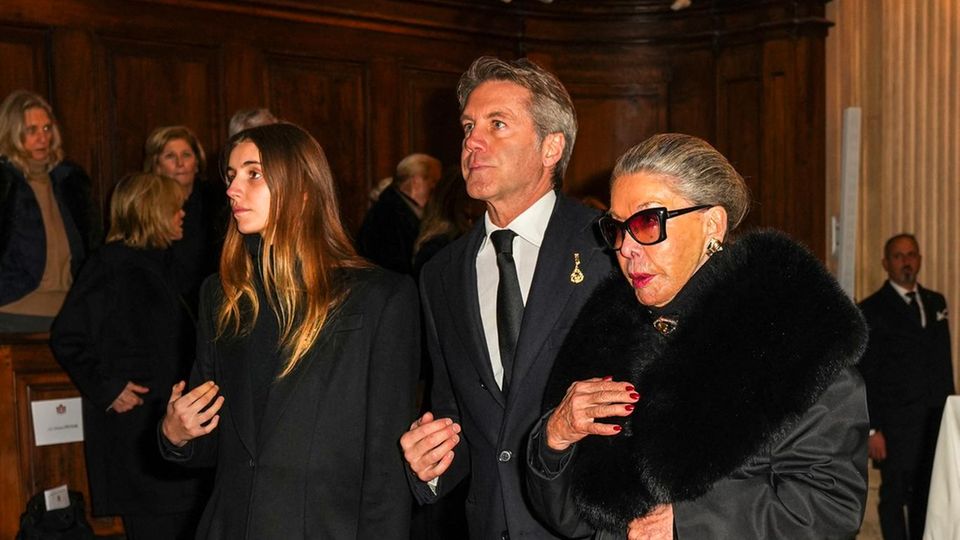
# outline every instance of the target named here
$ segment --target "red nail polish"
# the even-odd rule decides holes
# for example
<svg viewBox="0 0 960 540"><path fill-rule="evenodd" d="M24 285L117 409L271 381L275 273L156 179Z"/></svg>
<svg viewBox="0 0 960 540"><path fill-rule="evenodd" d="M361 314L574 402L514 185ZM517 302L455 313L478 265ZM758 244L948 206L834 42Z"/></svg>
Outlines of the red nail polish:
<svg viewBox="0 0 960 540"><path fill-rule="evenodd" d="M622 429L622 427L618 425L613 426L613 428L616 432L620 432Z"/></svg>
<svg viewBox="0 0 960 540"><path fill-rule="evenodd" d="M636 388L632 385L628 385L625 390L629 392L633 392L635 389Z"/></svg>
<svg viewBox="0 0 960 540"><path fill-rule="evenodd" d="M633 392L628 396L632 399L639 400L640 396L640 394L635 392Z"/></svg>
<svg viewBox="0 0 960 540"><path fill-rule="evenodd" d="M631 404L628 404L624 406L627 411L633 411L635 407L635 406Z"/></svg>

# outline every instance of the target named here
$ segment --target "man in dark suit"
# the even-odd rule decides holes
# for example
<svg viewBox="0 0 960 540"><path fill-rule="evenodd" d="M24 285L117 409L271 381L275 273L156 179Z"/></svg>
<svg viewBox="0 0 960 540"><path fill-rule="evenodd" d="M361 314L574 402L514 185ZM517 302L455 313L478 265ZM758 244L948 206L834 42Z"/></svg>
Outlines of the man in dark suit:
<svg viewBox="0 0 960 540"><path fill-rule="evenodd" d="M434 367L433 410L420 417L400 440L415 495L421 503L433 502L469 476L466 516L471 539L556 538L530 511L521 488L525 438L539 415L545 382L566 333L590 292L613 268L612 259L601 250L592 226L597 214L558 193L575 140L576 120L571 98L556 77L526 59L511 62L485 57L477 59L459 81L458 90L464 134L461 162L469 196L486 202L486 217L469 232L435 256L422 270L421 288L428 347Z"/></svg>
<svg viewBox="0 0 960 540"><path fill-rule="evenodd" d="M428 154L410 154L398 163L393 182L384 190L366 214L357 238L357 248L359 253L382 267L402 273L413 274L413 250L418 233L423 210L441 176L441 163Z"/></svg>
<svg viewBox="0 0 960 540"><path fill-rule="evenodd" d="M869 455L881 472L879 515L884 539L922 538L926 511L926 502L936 440L946 397L954 392L949 331L946 302L941 294L922 287L916 282L922 259L916 239L912 234L899 234L886 241L882 263L890 279L879 289L860 304L871 331L868 347L860 365L866 384L871 429L868 444ZM904 506L908 517L904 519Z"/></svg>

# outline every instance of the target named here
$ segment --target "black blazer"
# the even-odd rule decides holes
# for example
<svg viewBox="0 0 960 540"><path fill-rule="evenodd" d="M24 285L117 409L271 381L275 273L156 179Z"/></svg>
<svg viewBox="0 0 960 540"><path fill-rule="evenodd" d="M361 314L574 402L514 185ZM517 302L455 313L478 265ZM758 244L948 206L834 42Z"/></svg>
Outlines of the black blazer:
<svg viewBox="0 0 960 540"><path fill-rule="evenodd" d="M106 245L89 259L67 296L64 305L51 330L50 344L55 356L82 394L86 461L94 515L104 515L181 512L200 508L208 493L202 483L207 471L186 470L162 459L156 448L156 424L164 413L172 385L188 375L192 363L195 338L193 322L166 270L165 252L130 248L117 241ZM129 380L151 389L143 396L143 404L123 414L107 410Z"/></svg>
<svg viewBox="0 0 960 540"><path fill-rule="evenodd" d="M886 440L888 457L882 466L911 468L921 449L934 444L941 413L946 397L954 392L949 330L945 297L940 294L917 285L926 316L927 327L921 327L906 303L887 281L880 289L860 304L870 330L868 349L859 366L866 383L871 428L882 431ZM929 421L937 424L927 429Z"/></svg>
<svg viewBox="0 0 960 540"><path fill-rule="evenodd" d="M273 384L263 415L260 434L255 432L249 368L244 365L243 338L215 338L215 316L222 292L217 275L208 279L202 287L197 363L191 376L191 388L207 380L216 380L225 399L218 428L208 436L193 440L176 454L165 447L166 457L195 465L217 465L213 493L201 519L197 537L224 540L313 538L324 539L408 538L411 503L397 442L415 414L414 394L419 365L419 323L416 289L412 279L379 269L349 271L351 286L348 298L322 330L313 348L294 372Z"/></svg>
<svg viewBox="0 0 960 540"><path fill-rule="evenodd" d="M432 502L469 475L471 484L466 502L466 516L471 539L499 538L506 530L512 538L552 538L556 537L533 516L521 489L526 437L537 418L545 384L558 350L582 305L596 285L613 270L613 260L602 248L593 226L597 213L559 194L539 252L519 337L510 394L505 398L495 381L483 333L477 289L476 256L486 231L481 219L472 230L436 255L422 270L421 291L428 346L434 369L433 410L435 417L451 417L464 428L451 468L440 478L436 496L426 484L409 475L416 496L420 502ZM579 253L584 280L579 285L571 282L575 253Z"/></svg>

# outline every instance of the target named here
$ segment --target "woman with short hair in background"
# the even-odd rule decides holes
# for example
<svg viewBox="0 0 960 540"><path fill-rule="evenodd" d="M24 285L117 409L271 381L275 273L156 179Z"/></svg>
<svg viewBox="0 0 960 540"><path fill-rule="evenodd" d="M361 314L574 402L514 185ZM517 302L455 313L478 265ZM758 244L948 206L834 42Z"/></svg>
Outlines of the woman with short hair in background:
<svg viewBox="0 0 960 540"><path fill-rule="evenodd" d="M84 446L94 516L121 515L128 540L192 538L207 491L203 472L187 470L163 460L156 448L156 425L164 412L171 385L189 373L195 346L194 323L168 271L169 246L183 236L183 192L172 179L149 173L141 173L126 177L115 187L110 204L110 228L105 245L88 260L52 327L50 343L55 356L83 396Z"/></svg>
<svg viewBox="0 0 960 540"><path fill-rule="evenodd" d="M195 309L200 285L204 278L216 271L223 240L224 228L227 217L225 213L226 204L222 184L204 181L203 174L207 164L205 151L196 134L184 125L158 127L147 138L145 143L143 171L159 174L175 179L185 195L184 209L185 213L183 238L172 245L171 251L181 289L191 306Z"/></svg>

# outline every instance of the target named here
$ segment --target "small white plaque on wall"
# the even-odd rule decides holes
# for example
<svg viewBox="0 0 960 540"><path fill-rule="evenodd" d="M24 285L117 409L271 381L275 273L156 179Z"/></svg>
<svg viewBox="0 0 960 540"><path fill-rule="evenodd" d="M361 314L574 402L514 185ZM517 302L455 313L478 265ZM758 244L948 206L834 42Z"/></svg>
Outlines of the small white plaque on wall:
<svg viewBox="0 0 960 540"><path fill-rule="evenodd" d="M84 441L81 405L81 397L60 399L31 401L35 445L40 446Z"/></svg>

